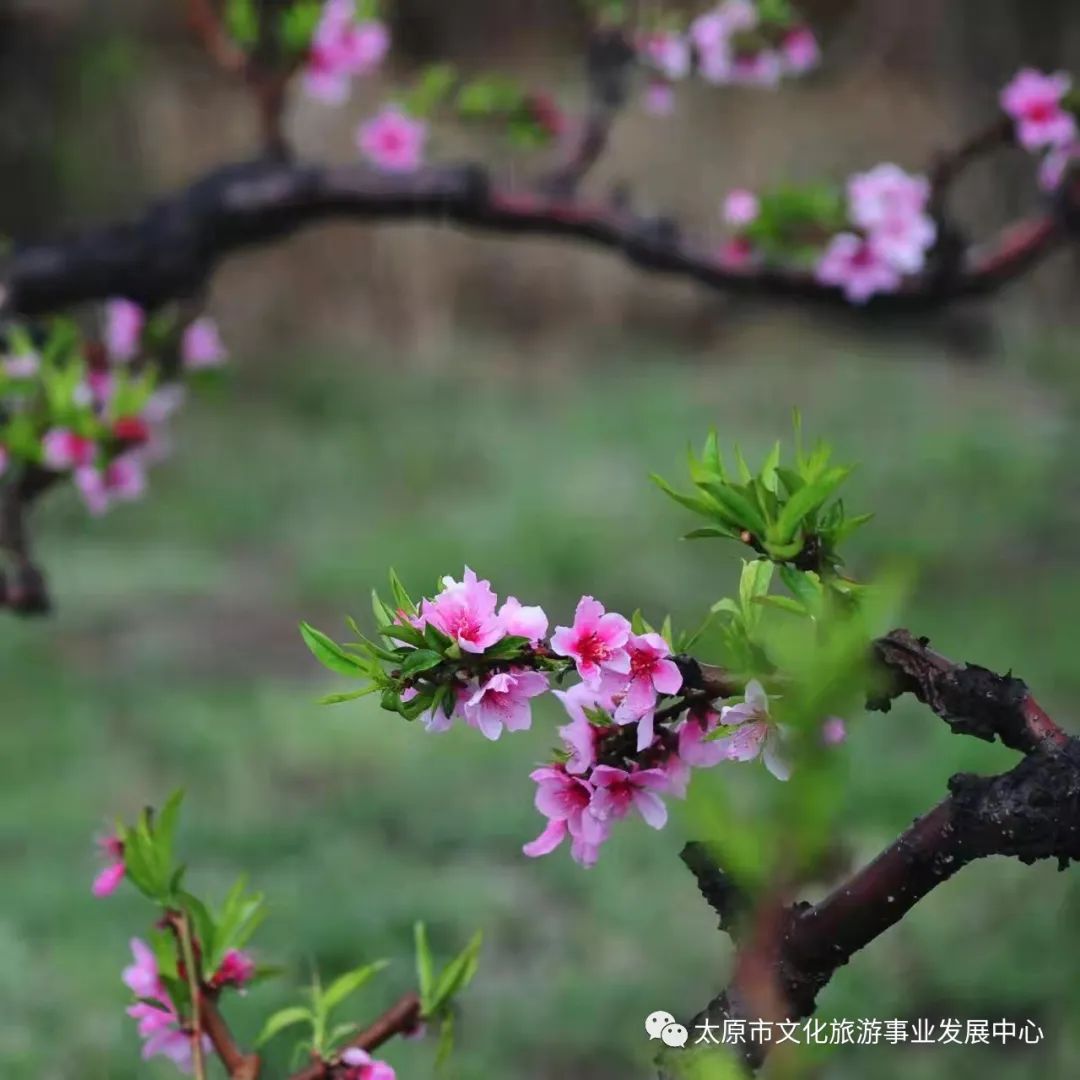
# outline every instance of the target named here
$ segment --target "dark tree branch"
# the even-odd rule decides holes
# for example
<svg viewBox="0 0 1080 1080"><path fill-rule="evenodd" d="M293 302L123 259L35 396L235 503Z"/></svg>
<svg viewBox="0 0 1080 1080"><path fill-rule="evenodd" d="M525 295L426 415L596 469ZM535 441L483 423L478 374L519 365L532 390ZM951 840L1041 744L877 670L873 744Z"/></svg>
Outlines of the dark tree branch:
<svg viewBox="0 0 1080 1080"><path fill-rule="evenodd" d="M910 692L948 723L954 732L993 742L996 738L1009 748L1025 753L1064 747L1070 740L1031 696L1025 683L1009 674L1001 676L977 665L955 663L930 649L927 638L917 638L905 630L896 630L874 643L875 657L885 676L884 687L869 701L870 708L888 712L894 697Z"/></svg>
<svg viewBox="0 0 1080 1080"><path fill-rule="evenodd" d="M850 307L839 290L818 283L810 271L776 268L741 271L724 268L707 245L693 242L618 207L577 199L514 192L496 186L479 165L437 166L403 177L389 177L365 167L261 161L223 167L152 207L137 220L94 229L54 241L18 246L7 267L4 314L37 315L82 302L122 295L150 307L195 294L223 259L250 246L277 240L314 224L332 220L371 222L425 220L510 235L561 237L617 251L635 266L737 294L805 301L840 308ZM874 296L865 310L915 312L937 308L953 301L986 295L1014 280L1061 245L1069 234L1061 212L1050 211L1004 230L994 241L968 252L958 272L941 281L914 277L897 293ZM1074 183L1068 199L1080 199Z"/></svg>
<svg viewBox="0 0 1080 1080"><path fill-rule="evenodd" d="M861 870L817 904L799 903L786 907L772 896L759 904L754 934L739 950L731 983L692 1022L722 1026L725 1020L800 1019L813 1014L818 993L853 955L901 920L918 901L973 860L997 854L1028 862L1055 857L1061 868L1080 857L1080 740L1068 736L1052 721L1017 678L996 675L976 665L954 663L929 649L925 640L898 629L875 643L875 655L886 676L885 689L872 705L880 709L901 693L912 692L958 732L1004 743L1026 755L1011 771L988 778L959 773L949 781L950 795ZM770 1046L747 1041L739 1049L750 1068L760 1066ZM714 873L696 858L691 865L704 894L715 880ZM725 885L717 896L722 917L729 903Z"/></svg>

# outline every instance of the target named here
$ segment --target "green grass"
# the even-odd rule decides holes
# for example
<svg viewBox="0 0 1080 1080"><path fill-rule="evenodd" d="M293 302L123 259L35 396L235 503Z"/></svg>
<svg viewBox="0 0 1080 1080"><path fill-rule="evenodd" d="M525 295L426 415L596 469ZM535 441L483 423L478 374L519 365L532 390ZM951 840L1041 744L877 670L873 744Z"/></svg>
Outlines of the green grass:
<svg viewBox="0 0 1080 1080"><path fill-rule="evenodd" d="M949 653L1020 673L1066 718L1080 691L1073 626L1080 586L1069 497L1077 441L1066 395L1019 370L958 370L926 361L807 357L696 365L683 359L583 360L575 375L448 360L445 375L390 377L377 356L248 358L223 394L194 404L179 428L180 455L155 474L152 500L92 523L66 495L45 506L38 531L61 610L46 623L0 623L5 713L0 758L0 1074L9 1078L169 1076L169 1066L141 1064L120 976L130 935L145 932L149 910L127 891L107 903L89 898L94 830L183 784L190 794L183 841L197 885L220 894L239 870L270 895L273 913L258 941L259 958L288 965L288 977L232 1003L234 1026L247 1039L316 964L326 975L383 955L395 963L358 1003L369 1016L410 984L411 922L424 917L444 958L483 926L486 951L460 1026L459 1078L648 1077L643 1017L657 1008L692 1013L722 985L730 950L676 858L684 824L658 835L638 824L621 829L593 872L580 871L564 852L534 864L519 850L540 828L526 773L551 743L555 712L540 711L533 732L491 745L467 730L431 739L366 702L329 709L313 704L330 687L295 632L301 617L336 632L345 613L366 616L368 593L392 563L417 592L467 562L507 590L565 619L583 590L619 607L689 622L735 581L740 552L719 542L681 543L689 517L647 483L650 470L681 482L684 446L714 424L753 458L790 430L790 406L862 468L851 485L850 506L879 512L852 555L864 573L898 558L919 567L907 622ZM1044 1046L1007 1054L966 1048L866 1048L833 1057L830 1077L1072 1075L1080 1065L1076 875L994 861L967 869L839 973L822 998L823 1016L1033 1016L1048 1033ZM849 746L848 826L838 840L863 860L940 797L951 772L1003 767L1004 751L950 736L930 715L908 706L855 723ZM386 1051L404 1079L430 1075L430 1047L396 1044ZM747 771L734 784L770 782Z"/></svg>

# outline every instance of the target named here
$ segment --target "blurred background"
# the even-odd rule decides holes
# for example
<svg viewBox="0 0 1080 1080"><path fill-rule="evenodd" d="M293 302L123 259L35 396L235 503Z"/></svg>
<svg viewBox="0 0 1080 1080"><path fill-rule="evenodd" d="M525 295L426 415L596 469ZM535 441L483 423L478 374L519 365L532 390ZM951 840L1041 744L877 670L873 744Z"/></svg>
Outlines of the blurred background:
<svg viewBox="0 0 1080 1080"><path fill-rule="evenodd" d="M540 829L527 774L552 742L555 711L539 712L532 732L491 745L467 730L432 739L365 702L322 709L314 701L332 688L296 634L301 617L336 633L393 564L415 593L466 564L563 622L582 591L686 625L736 580L740 553L720 543L681 543L688 517L647 483L650 470L680 478L685 445L712 425L755 458L790 429L791 406L847 460L861 461L849 504L879 514L852 551L863 575L899 556L919 569L905 622L948 654L1019 673L1068 727L1080 696L1077 662L1080 371L1076 260L1066 252L994 300L914 320L860 319L734 300L625 269L616 259L557 242L478 238L431 226L332 226L232 260L214 280L209 302L235 355L225 386L191 403L178 424L176 457L154 473L152 498L94 522L67 491L40 507L38 531L60 610L47 622L0 621L0 1076L16 1078L165 1078L172 1065L142 1062L119 974L149 909L129 891L104 904L90 899L94 834L181 784L190 794L184 839L195 883L217 895L241 869L273 902L257 955L288 966L287 977L234 1002L230 1014L245 1039L315 966L328 975L382 955L395 962L357 1006L370 1017L411 984L411 923L423 917L444 959L482 926L487 948L460 1028L459 1078L610 1080L649 1075L643 1017L658 1008L691 1015L725 983L730 950L677 858L683 823L657 835L640 824L621 830L590 873L560 854L532 864L519 851ZM914 168L992 115L997 89L1022 63L1069 68L1080 56L1080 11L1067 0L808 0L802 5L826 45L823 70L775 92L687 88L673 120L628 110L591 188L629 180L638 203L719 235L718 204L728 188L844 174L886 159ZM127 214L253 146L250 103L187 40L178 1L0 0L0 232L25 239ZM850 1047L826 1060L823 1077L1073 1077L1080 1069L1080 877L996 859L966 869L837 974L820 999L823 1017L1035 1019L1047 1035L1039 1047ZM303 154L348 160L354 126L415 68L436 59L524 74L571 106L583 99L578 62L585 26L572 0L396 0L393 65L338 112L297 99L288 125ZM942 796L950 773L1007 768L1008 753L951 735L927 712L907 706L851 723L847 827L838 840L858 864ZM978 233L1035 202L1031 162L1006 157L983 166L957 190L957 214ZM434 156L493 155L492 146L452 128L438 130ZM430 1075L430 1047L395 1044L386 1054L404 1079ZM523 178L542 162L503 157L505 169ZM766 782L745 769L732 784Z"/></svg>

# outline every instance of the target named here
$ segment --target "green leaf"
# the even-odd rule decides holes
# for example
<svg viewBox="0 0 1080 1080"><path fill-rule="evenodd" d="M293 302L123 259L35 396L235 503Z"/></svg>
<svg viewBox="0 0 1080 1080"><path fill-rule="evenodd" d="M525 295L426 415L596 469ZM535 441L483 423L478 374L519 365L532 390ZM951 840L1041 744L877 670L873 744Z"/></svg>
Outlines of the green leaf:
<svg viewBox="0 0 1080 1080"><path fill-rule="evenodd" d="M701 486L718 502L730 522L737 527L748 529L757 536L764 536L766 524L759 510L742 494L732 486L713 482L707 482Z"/></svg>
<svg viewBox="0 0 1080 1080"><path fill-rule="evenodd" d="M312 627L307 622L302 622L299 627L305 643L318 661L329 669L337 673L354 677L368 675L369 670L362 660L348 653L340 646L326 635Z"/></svg>
<svg viewBox="0 0 1080 1080"><path fill-rule="evenodd" d="M323 1010L327 1013L343 1002L352 994L362 987L387 966L389 962L385 960L380 960L359 967L340 976L331 983L322 995L321 1002Z"/></svg>
<svg viewBox="0 0 1080 1080"><path fill-rule="evenodd" d="M739 539L739 533L730 528L722 526L708 526L693 530L684 535L683 539L719 538L732 539Z"/></svg>
<svg viewBox="0 0 1080 1080"><path fill-rule="evenodd" d="M395 570L391 568L389 572L389 578L393 597L398 609L409 615L415 615L416 607L403 585Z"/></svg>
<svg viewBox="0 0 1080 1080"><path fill-rule="evenodd" d="M453 1052L454 1046L454 1019L452 1014L447 1013L443 1018L440 1024L435 1064L436 1071L440 1071L446 1067Z"/></svg>
<svg viewBox="0 0 1080 1080"><path fill-rule="evenodd" d="M258 38L259 30L259 19L254 0L227 0L225 10L225 25L232 39L245 48L249 48L255 44Z"/></svg>
<svg viewBox="0 0 1080 1080"><path fill-rule="evenodd" d="M325 705L338 704L358 699L376 692L379 688L377 684L373 683L363 688L355 691L342 693L333 693L324 696L318 700L318 704Z"/></svg>
<svg viewBox="0 0 1080 1080"><path fill-rule="evenodd" d="M803 605L791 597L780 595L757 596L754 602L760 605L776 608L802 617L806 616L807 612Z"/></svg>
<svg viewBox="0 0 1080 1080"><path fill-rule="evenodd" d="M284 1008L273 1014L266 1021L256 1041L256 1046L261 1046L282 1031L299 1023L313 1023L314 1019L312 1012L308 1009L300 1006L293 1006Z"/></svg>
<svg viewBox="0 0 1080 1080"><path fill-rule="evenodd" d="M445 1009L456 995L467 986L475 975L479 964L479 953L482 943L482 934L478 931L463 950L447 966L440 975L432 996L430 1015L438 1014Z"/></svg>
<svg viewBox="0 0 1080 1080"><path fill-rule="evenodd" d="M431 650L417 649L408 654L401 666L401 678L409 678L415 675L428 671L442 663L444 657L439 653Z"/></svg>
<svg viewBox="0 0 1080 1080"><path fill-rule="evenodd" d="M416 85L406 99L406 109L412 115L418 117L428 116L439 105L444 101L457 79L457 70L452 64L434 64L427 68Z"/></svg>
<svg viewBox="0 0 1080 1080"><path fill-rule="evenodd" d="M852 470L847 467L840 467L830 470L819 479L808 484L796 492L785 505L770 535L770 539L783 543L790 542L805 519L819 508L847 478Z"/></svg>
<svg viewBox="0 0 1080 1080"><path fill-rule="evenodd" d="M717 508L715 503L700 496L687 494L677 491L661 477L656 474L651 474L651 480L666 494L680 504L695 513L708 517L715 517Z"/></svg>
<svg viewBox="0 0 1080 1080"><path fill-rule="evenodd" d="M431 1011L429 1007L434 986L433 961L428 940L426 926L422 921L417 921L414 925L414 936L416 960L416 970L423 1015L428 1015Z"/></svg>

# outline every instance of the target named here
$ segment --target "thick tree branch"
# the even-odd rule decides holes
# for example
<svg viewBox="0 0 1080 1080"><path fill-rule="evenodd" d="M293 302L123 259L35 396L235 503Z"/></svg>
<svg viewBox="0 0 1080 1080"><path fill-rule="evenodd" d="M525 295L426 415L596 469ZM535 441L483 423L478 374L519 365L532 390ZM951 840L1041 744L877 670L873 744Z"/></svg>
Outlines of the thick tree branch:
<svg viewBox="0 0 1080 1080"><path fill-rule="evenodd" d="M912 692L958 732L1004 743L1026 755L1014 769L994 777L958 774L949 781L950 795L873 860L819 903L786 907L773 896L759 903L754 935L739 949L731 984L692 1021L697 1027L707 1022L722 1027L725 1020L800 1019L813 1013L819 991L852 956L902 919L917 902L972 860L998 854L1027 862L1056 857L1061 868L1080 857L1080 741L1064 733L1030 695L1023 681L968 664L956 664L929 649L925 640L898 629L875 643L875 655L886 676L885 688L872 704L880 709L901 693ZM725 916L733 886L725 885L714 900L715 873L695 857L691 866L707 899ZM747 1065L757 1068L770 1046L751 1041L739 1046Z"/></svg>
<svg viewBox="0 0 1080 1080"><path fill-rule="evenodd" d="M810 271L776 268L741 271L724 267L707 244L696 243L622 208L580 199L515 192L496 186L481 167L469 164L432 167L405 177L389 177L360 165L336 166L261 160L223 167L152 207L138 219L16 249L7 267L5 303L0 314L36 315L81 302L122 295L150 307L197 293L223 258L254 245L278 240L311 225L332 220L367 222L423 220L509 235L560 237L616 251L635 266L740 295L792 299L841 308L850 307L839 290L818 283ZM1061 209L1013 225L988 244L968 252L957 272L944 278L912 278L899 292L873 297L866 310L916 312L991 293L1024 273L1063 243L1069 232ZM1066 209L1080 199L1077 183L1071 185Z"/></svg>
<svg viewBox="0 0 1080 1080"><path fill-rule="evenodd" d="M1001 676L977 665L955 663L933 651L925 638L917 638L905 630L896 630L874 643L875 656L885 676L884 685L868 704L873 709L888 711L894 698L909 691L948 723L954 732L993 742L997 738L1006 746L1024 753L1063 747L1070 741L1068 735L1058 727L1031 695L1025 683L1009 674Z"/></svg>

